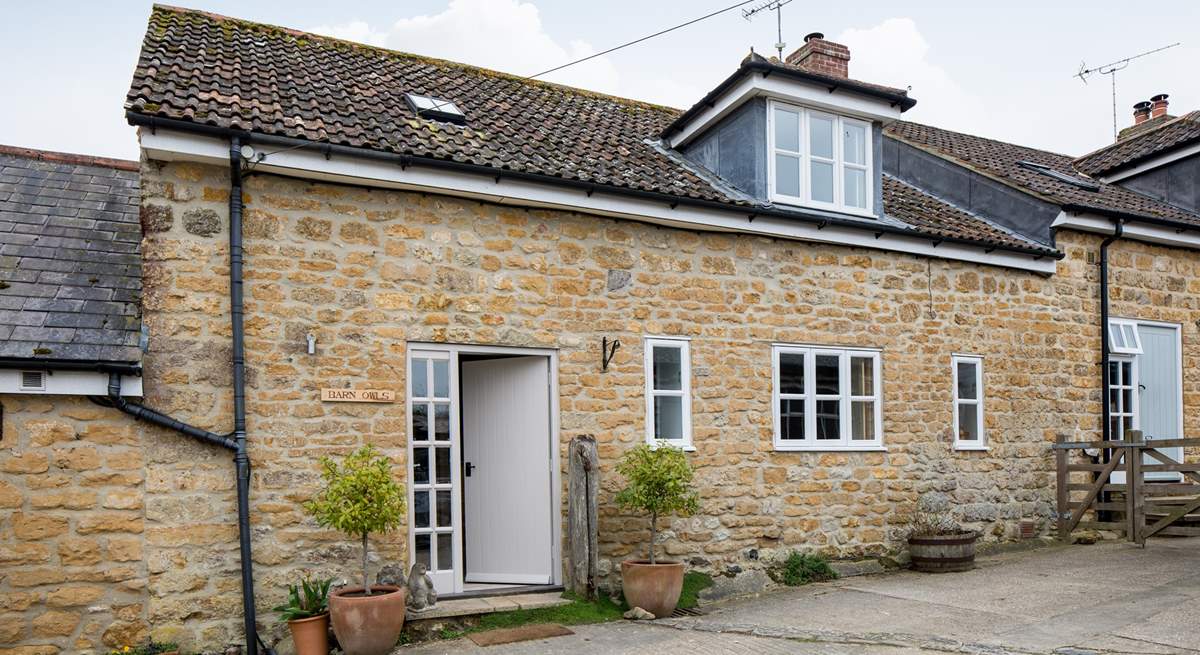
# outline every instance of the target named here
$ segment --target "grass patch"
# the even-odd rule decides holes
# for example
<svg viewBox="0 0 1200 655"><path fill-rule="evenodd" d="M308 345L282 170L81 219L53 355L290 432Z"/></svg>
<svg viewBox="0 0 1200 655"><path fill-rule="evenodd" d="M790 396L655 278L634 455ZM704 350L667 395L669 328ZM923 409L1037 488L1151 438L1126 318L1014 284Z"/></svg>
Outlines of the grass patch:
<svg viewBox="0 0 1200 655"><path fill-rule="evenodd" d="M704 589L713 586L713 580L711 576L700 572L687 572L684 577L682 590L678 604L678 608L688 609L696 607L699 602L699 593Z"/></svg>
<svg viewBox="0 0 1200 655"><path fill-rule="evenodd" d="M786 557L773 563L767 570L768 574L775 582L789 586L801 586L809 583L835 579L838 575L829 565L828 560L822 556L814 554L803 554L797 551L791 551Z"/></svg>
<svg viewBox="0 0 1200 655"><path fill-rule="evenodd" d="M617 604L603 594L597 601L583 600L568 592L562 596L572 601L568 604L551 607L484 614L480 618L478 624L464 630L442 629L435 637L440 640L456 639L468 634L497 629L512 628L528 625L549 623L564 625L574 625L609 622L622 619L622 613L628 609L623 603ZM407 639L402 638L401 644L410 643Z"/></svg>

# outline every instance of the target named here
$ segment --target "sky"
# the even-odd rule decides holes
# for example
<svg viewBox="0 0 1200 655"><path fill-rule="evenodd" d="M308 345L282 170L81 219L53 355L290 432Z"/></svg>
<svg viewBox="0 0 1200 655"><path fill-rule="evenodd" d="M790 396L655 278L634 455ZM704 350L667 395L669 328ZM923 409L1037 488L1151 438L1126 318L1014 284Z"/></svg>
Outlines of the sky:
<svg viewBox="0 0 1200 655"><path fill-rule="evenodd" d="M1113 116L1110 77L1095 74L1085 83L1073 76L1084 66L1097 66L1179 41L1183 45L1133 61L1117 75L1117 126L1131 124L1133 103L1168 92L1172 114L1200 108L1200 3L1195 0L960 1L846 0L820 3L794 0L781 9L785 54L801 45L805 34L816 31L851 48L850 75L856 79L906 88L918 102L905 119L1073 155L1083 154L1112 142ZM734 4L734 0L436 0L314 2L302 0L173 0L189 7L468 63L526 76ZM123 105L152 3L143 1L69 2L45 0L0 5L0 143L129 159L138 157L136 133L124 120ZM747 21L738 9L545 77L551 81L682 108L690 106L734 70L749 50L774 55L777 16L769 11Z"/></svg>

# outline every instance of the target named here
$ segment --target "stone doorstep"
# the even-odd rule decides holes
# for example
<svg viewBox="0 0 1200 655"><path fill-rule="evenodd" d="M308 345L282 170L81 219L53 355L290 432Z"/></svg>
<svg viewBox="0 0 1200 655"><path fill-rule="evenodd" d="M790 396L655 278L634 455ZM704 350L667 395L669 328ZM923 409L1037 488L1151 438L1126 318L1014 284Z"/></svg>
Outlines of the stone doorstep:
<svg viewBox="0 0 1200 655"><path fill-rule="evenodd" d="M548 592L475 598L453 599L438 602L434 608L426 611L406 611L406 622L481 615L490 613L551 607L569 604L571 601L562 597L561 592Z"/></svg>

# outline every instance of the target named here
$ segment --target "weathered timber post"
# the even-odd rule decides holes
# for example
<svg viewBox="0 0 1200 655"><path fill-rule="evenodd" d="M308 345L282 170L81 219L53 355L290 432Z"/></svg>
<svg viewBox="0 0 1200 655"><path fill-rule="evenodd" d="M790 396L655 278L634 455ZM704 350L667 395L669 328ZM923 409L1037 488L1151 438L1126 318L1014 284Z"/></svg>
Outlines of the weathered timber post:
<svg viewBox="0 0 1200 655"><path fill-rule="evenodd" d="M1127 540L1139 544L1145 543L1141 537L1143 526L1143 495L1142 480L1143 474L1141 468L1143 456L1142 447L1130 445L1126 450L1126 518ZM1142 430L1130 430L1125 433L1125 440L1131 444L1143 442L1144 436Z"/></svg>
<svg viewBox="0 0 1200 655"><path fill-rule="evenodd" d="M1068 519L1068 513L1070 512L1069 473L1067 469L1068 461L1068 451L1063 447L1067 439L1066 434L1061 433L1057 434L1057 448L1055 452L1057 485L1056 486L1056 499L1057 511L1056 516L1058 537L1061 542L1067 544L1071 543Z"/></svg>
<svg viewBox="0 0 1200 655"><path fill-rule="evenodd" d="M594 597L597 571L598 525L598 513L599 463L596 442L591 435L583 435L572 440L569 447L568 531L569 557L567 589L582 597L590 599Z"/></svg>

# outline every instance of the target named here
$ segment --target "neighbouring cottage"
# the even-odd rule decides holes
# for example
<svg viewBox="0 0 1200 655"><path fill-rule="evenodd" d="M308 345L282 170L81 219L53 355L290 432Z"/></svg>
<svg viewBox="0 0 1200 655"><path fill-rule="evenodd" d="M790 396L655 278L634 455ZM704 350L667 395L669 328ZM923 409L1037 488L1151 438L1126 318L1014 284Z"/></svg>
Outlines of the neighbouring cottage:
<svg viewBox="0 0 1200 655"><path fill-rule="evenodd" d="M702 491L702 510L663 533L664 550L702 570L733 576L793 548L844 558L895 555L919 491L943 490L989 541L1018 540L1023 525L1045 534L1054 512L1052 441L1060 435L1120 436L1133 427L1165 439L1198 429L1200 297L1200 135L1195 114L1169 118L1164 95L1119 142L1079 159L902 121L915 102L906 92L849 78L850 51L815 34L784 62L750 54L725 81L685 112L451 63L189 10L155 6L125 108L140 137L140 272L136 239L120 238L124 280L91 282L83 268L107 241L62 231L93 229L103 188L51 168L86 165L30 153L6 153L0 173L0 261L4 370L0 500L7 573L0 581L0 640L30 652L96 652L148 633L201 649L246 642L239 538L252 547L254 599L263 636L286 581L305 569L343 577L353 568L357 546L314 526L299 507L317 484L317 459L371 442L393 458L410 494L406 526L377 543L383 560L426 563L443 596L489 585L554 585L562 582L565 445L579 434L596 436L601 462L600 572L612 587L619 560L635 554L645 525L613 507L616 459L633 443L666 442L688 450ZM118 321L120 353L65 357L59 344L88 343L94 313ZM82 376L79 388L55 390L48 385L69 369ZM248 529L239 532L235 498L249 496ZM108 301L103 313L51 299ZM188 434L158 426L169 417L187 424ZM348 389L377 402L340 402Z"/></svg>

